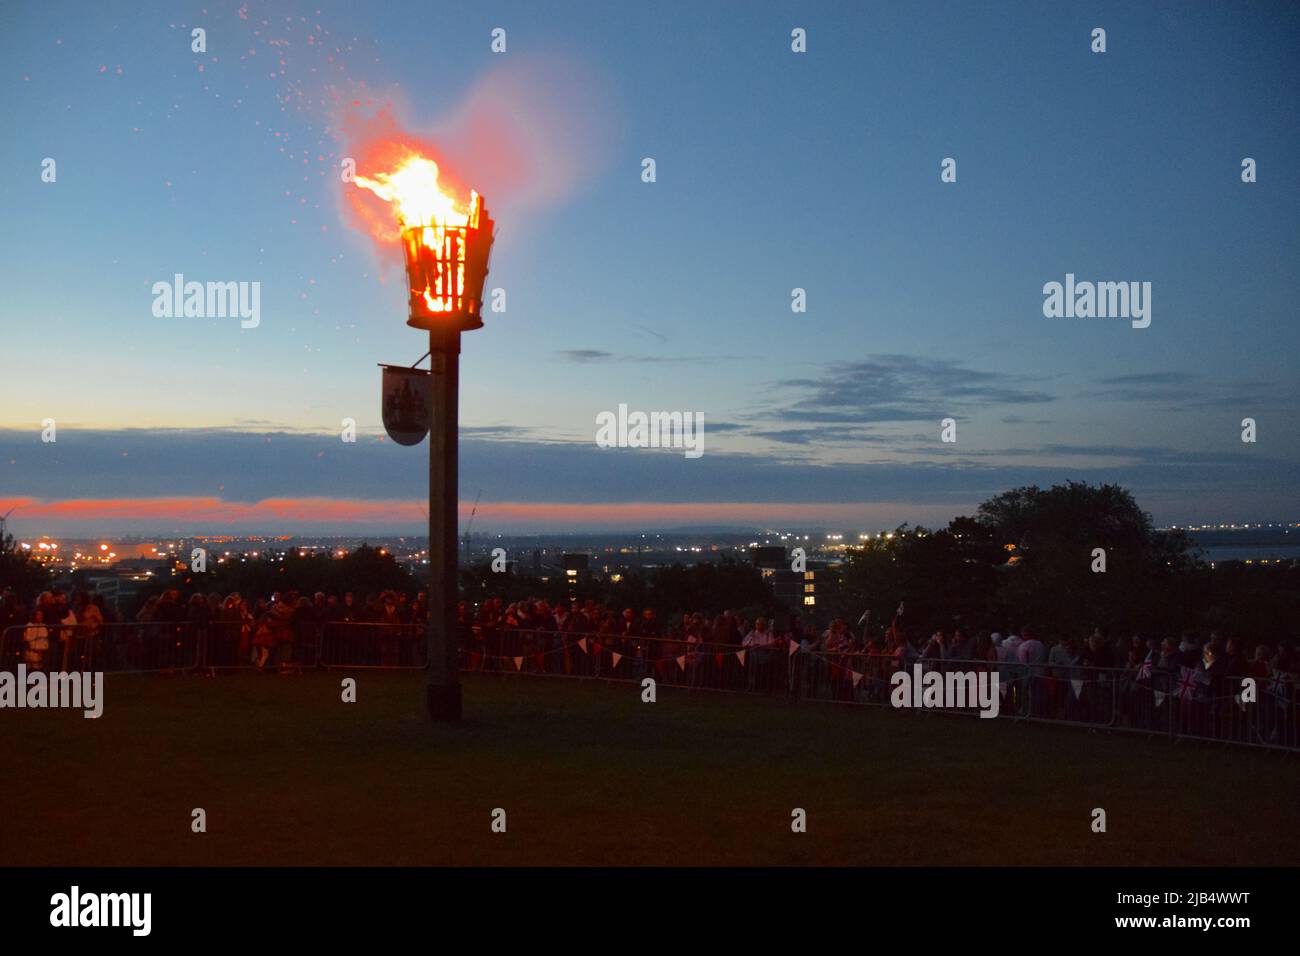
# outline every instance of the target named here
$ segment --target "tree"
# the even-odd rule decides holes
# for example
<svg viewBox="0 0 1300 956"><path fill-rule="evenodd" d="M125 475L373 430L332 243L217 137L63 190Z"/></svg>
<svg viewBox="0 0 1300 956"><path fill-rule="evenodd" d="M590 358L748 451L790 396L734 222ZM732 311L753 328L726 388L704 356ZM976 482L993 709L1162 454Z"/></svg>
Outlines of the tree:
<svg viewBox="0 0 1300 956"><path fill-rule="evenodd" d="M902 525L888 536L868 540L861 550L851 553L828 590L830 612L854 624L865 610L870 610L875 630L888 624L901 601L906 607L904 623L909 631L925 633L937 628L972 627L987 619L992 610L999 551L987 529L974 525L971 518L959 518L947 529L936 531Z"/></svg>
<svg viewBox="0 0 1300 956"><path fill-rule="evenodd" d="M675 620L684 612L714 615L728 609L770 613L775 604L774 594L757 567L723 556L720 560L687 566L678 563L653 570L651 575L649 601L663 618Z"/></svg>
<svg viewBox="0 0 1300 956"><path fill-rule="evenodd" d="M1071 482L1044 490L1034 486L1012 489L981 504L973 522L1001 545L1009 557L1001 569L995 611L1009 628L1030 623L1078 636L1096 626L1146 628L1168 623L1175 575L1195 565L1183 534L1156 532L1149 515L1140 509L1130 492L1116 485Z"/></svg>
<svg viewBox="0 0 1300 956"><path fill-rule="evenodd" d="M329 554L289 551L282 561L264 556L256 559L234 555L220 562L210 558L206 572L196 573L188 569L176 572L170 580L148 592L153 594L175 587L187 594L195 592L226 594L237 591L250 600L277 592L297 591L308 596L317 591L340 595L352 591L360 602L368 594L390 589L413 595L423 585L388 552L363 544L340 559ZM142 593L139 601L143 603L148 594Z"/></svg>
<svg viewBox="0 0 1300 956"><path fill-rule="evenodd" d="M30 605L35 597L49 585L51 576L47 569L31 557L29 553L18 548L13 536L6 532L0 540L0 591L12 589L23 603Z"/></svg>
<svg viewBox="0 0 1300 956"><path fill-rule="evenodd" d="M823 604L852 623L868 608L877 628L889 622L900 600L907 606L903 624L914 635L951 627L1015 630L1027 624L1042 628L1045 637L1082 636L1097 626L1161 633L1207 624L1205 568L1197 560L1184 533L1157 531L1128 491L1118 486L1072 482L1047 489L1030 486L1010 490L981 504L974 516L960 516L938 531L902 526L891 535L870 539L839 568ZM1218 618L1242 617L1221 600L1214 606ZM1105 552L1105 572L1094 571L1098 547Z"/></svg>

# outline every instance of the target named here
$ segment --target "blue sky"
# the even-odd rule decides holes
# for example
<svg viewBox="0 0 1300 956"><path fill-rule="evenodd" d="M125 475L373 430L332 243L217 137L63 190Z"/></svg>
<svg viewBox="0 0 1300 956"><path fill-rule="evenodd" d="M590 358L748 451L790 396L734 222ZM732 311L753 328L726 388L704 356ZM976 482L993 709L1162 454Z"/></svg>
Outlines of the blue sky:
<svg viewBox="0 0 1300 956"><path fill-rule="evenodd" d="M407 128L434 137L485 96L528 136L522 184L457 164L457 175L481 187L501 228L488 285L506 289L508 309L466 337L462 364L463 498L485 488L476 528L673 524L674 505L698 525L715 503L730 521L939 522L1020 481L1123 480L1160 521L1294 518L1298 469L1295 371L1300 188L1289 167L1299 148L1300 13L1284 4L935 4L259 3L237 4L7 4L0 12L0 79L8 135L0 143L1 251L0 502L19 503L33 533L98 520L172 529L183 517L152 518L147 500L216 497L201 523L220 531L221 505L279 498L402 504L388 519L374 506L359 521L402 526L421 493L423 452L380 443L377 362L413 362L425 349L405 321L397 248L380 250L343 215L337 132L350 102L389 103ZM704 412L706 456L593 447L595 414L618 406ZM261 325L241 331L237 319L155 319L150 286L180 271L187 279L261 282ZM1152 282L1152 323L1043 317L1041 286L1070 272L1082 280ZM272 516L230 511L229 528L261 528ZM547 510L554 503L624 504L624 511ZM342 446L341 418L356 418L364 440ZM958 419L958 442L939 443L939 418ZM790 52L791 28L808 30L808 53ZM59 422L56 446L39 442L43 418ZM1260 423L1256 445L1239 441L1245 416ZM1242 157L1258 161L1258 183L1241 183ZM1090 52L1090 30L1107 29L1107 53ZM939 181L942 158L957 159L957 183ZM793 287L807 289L808 312L790 312ZM207 29L207 53L191 52L192 27ZM490 52L492 28L507 30L507 53ZM642 158L656 159L657 183L641 182ZM43 158L57 160L57 183L40 181Z"/></svg>

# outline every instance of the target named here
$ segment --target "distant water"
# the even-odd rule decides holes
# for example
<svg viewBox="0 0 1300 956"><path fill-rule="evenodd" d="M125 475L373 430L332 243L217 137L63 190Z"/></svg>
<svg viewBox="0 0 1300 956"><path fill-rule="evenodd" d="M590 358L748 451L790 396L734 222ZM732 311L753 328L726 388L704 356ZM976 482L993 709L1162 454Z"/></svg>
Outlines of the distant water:
<svg viewBox="0 0 1300 956"><path fill-rule="evenodd" d="M1237 547L1226 546L1203 547L1203 557L1205 561L1218 562L1236 560L1255 560L1300 559L1300 545L1258 545Z"/></svg>
<svg viewBox="0 0 1300 956"><path fill-rule="evenodd" d="M1292 528L1220 530L1192 532L1190 536L1201 547L1204 559L1213 562L1237 560L1275 560L1300 559L1300 529Z"/></svg>

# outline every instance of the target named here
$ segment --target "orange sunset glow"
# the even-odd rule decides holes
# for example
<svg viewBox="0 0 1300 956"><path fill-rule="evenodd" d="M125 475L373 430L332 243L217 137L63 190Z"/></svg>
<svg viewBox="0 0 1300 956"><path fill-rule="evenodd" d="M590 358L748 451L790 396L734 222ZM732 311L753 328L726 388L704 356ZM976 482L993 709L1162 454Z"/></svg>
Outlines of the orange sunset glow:
<svg viewBox="0 0 1300 956"><path fill-rule="evenodd" d="M419 525L425 514L422 503L416 500L377 501L319 497L270 498L255 502L231 502L212 497L77 499L46 502L35 498L0 500L0 513L17 506L29 520L70 523L112 520L183 521L196 527L224 527L233 522L318 522L348 528L382 523ZM730 521L742 523L859 522L888 525L895 503L879 502L868 505L840 503L815 504L784 502L623 502L611 503L479 501L477 511L482 528L493 524L552 528L608 526L650 527ZM474 501L460 501L460 517L465 520L474 509ZM948 511L945 506L934 506L936 516Z"/></svg>

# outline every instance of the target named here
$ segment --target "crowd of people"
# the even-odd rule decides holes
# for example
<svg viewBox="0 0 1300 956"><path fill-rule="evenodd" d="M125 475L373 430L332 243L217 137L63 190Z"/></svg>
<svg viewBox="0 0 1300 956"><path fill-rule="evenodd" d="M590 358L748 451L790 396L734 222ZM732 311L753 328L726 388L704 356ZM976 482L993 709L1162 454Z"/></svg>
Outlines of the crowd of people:
<svg viewBox="0 0 1300 956"><path fill-rule="evenodd" d="M91 595L83 591L75 592L71 597L57 589L42 593L29 610L13 591L6 589L0 593L0 639L18 629L22 643L21 654L16 653L29 667L44 668L48 661L59 666L50 669L68 670L74 646L72 635L77 632L93 637L97 635L105 622L113 617L113 612L106 608L102 595Z"/></svg>
<svg viewBox="0 0 1300 956"><path fill-rule="evenodd" d="M1124 672L1169 685L1186 668L1204 674L1197 683L1210 689L1249 677L1261 682L1300 671L1300 657L1288 641L1244 643L1241 639L1211 631L1202 639L1189 632L1162 637L1134 633L1124 637L1109 637L1104 628L1094 627L1086 634L1062 635L1049 643L1030 625L1008 634L989 629L941 628L928 633L909 627L904 606L900 604L888 626L873 629L866 613L852 627L845 618L835 618L823 629L809 616L794 614L783 618L757 616L751 620L728 609L712 617L698 612L685 614L665 626L652 608L616 610L590 600L551 607L545 600L528 600L506 605L492 599L479 606L468 619L479 636L498 631L531 631L648 638L661 646L662 656L674 656L705 645L757 648L798 646L799 650L878 661L883 674L920 661L946 661L996 665L1022 665L1050 678L1067 681L1099 669Z"/></svg>
<svg viewBox="0 0 1300 956"><path fill-rule="evenodd" d="M303 663L302 656L327 624L359 623L422 626L428 615L426 595L422 592L413 598L396 591L369 593L360 602L352 592L330 596L318 591L310 597L292 590L249 599L236 592L227 595L194 593L187 598L176 588L147 598L135 614L121 616L98 595L78 591L69 596L56 587L41 593L29 609L13 591L0 592L0 635L20 635L21 645L11 637L12 652L33 669L67 670L79 646L87 646L105 636L118 665L158 661L172 646L193 647L193 640L175 646L165 639L183 625L188 637L203 636L211 662L218 666L252 665L260 671L269 665L284 670Z"/></svg>
<svg viewBox="0 0 1300 956"><path fill-rule="evenodd" d="M747 616L728 610L712 615L690 611L663 623L654 608L615 608L591 599L551 602L536 597L508 603L492 597L471 607L462 601L458 608L461 647L481 658L503 649L531 653L585 635L641 659L676 659L685 655L694 668L702 654L732 649L752 651L755 666L784 659L786 648L815 653L836 670L866 678L866 688L879 687L897 670L959 663L998 671L1005 683L1029 673L1052 689L1036 704L1064 717L1082 705L1083 693L1068 694L1071 682L1120 679L1158 695L1231 698L1249 677L1275 695L1291 695L1300 673L1300 654L1287 642L1244 641L1236 636L1204 635L1110 637L1101 627L1047 641L1030 625L1011 633L957 626L925 632L912 626L901 603L887 626L873 626L867 613L852 626L840 617L819 628L811 615ZM147 598L136 613L123 621L100 595L50 589L27 608L12 591L0 592L0 635L6 635L5 652L34 668L67 669L78 660L78 649L109 635L113 666L128 670L145 660L158 664L160 649L193 647L165 639L183 625L188 636L202 635L207 665L289 670L312 662L326 635L345 643L343 661L367 656L367 664L419 666L429 602L424 591L413 596L390 590L365 595L279 592L259 597L194 593L187 598L176 588Z"/></svg>

